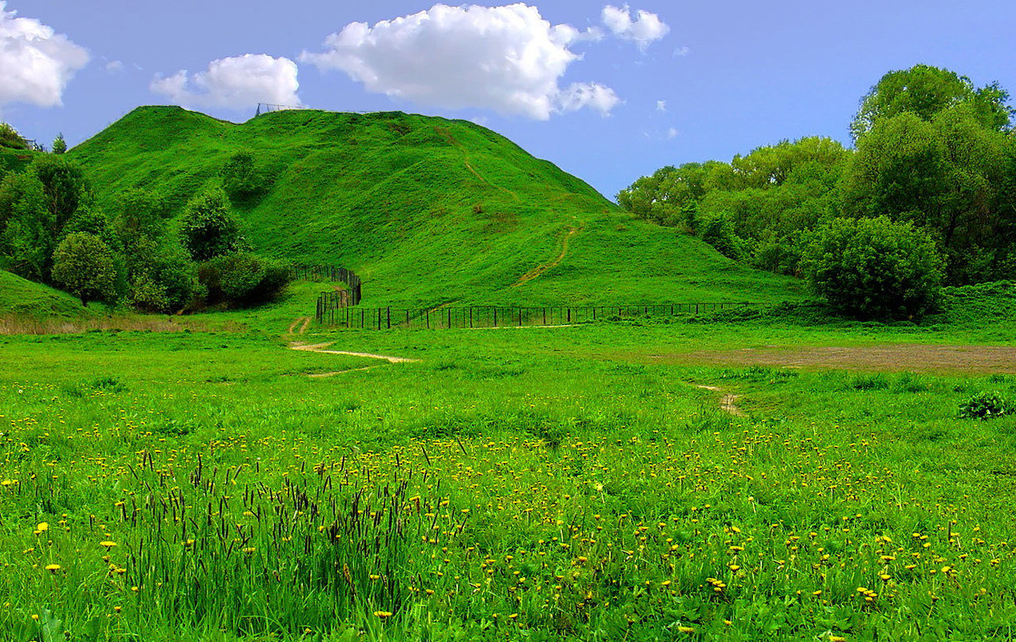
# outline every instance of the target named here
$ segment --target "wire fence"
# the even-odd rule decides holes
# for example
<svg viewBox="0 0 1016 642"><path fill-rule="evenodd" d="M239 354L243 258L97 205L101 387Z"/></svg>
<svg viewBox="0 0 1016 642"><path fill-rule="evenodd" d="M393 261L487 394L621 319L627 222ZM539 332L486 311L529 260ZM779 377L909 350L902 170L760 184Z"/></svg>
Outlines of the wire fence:
<svg viewBox="0 0 1016 642"><path fill-rule="evenodd" d="M318 298L316 319L319 324L334 327L381 330L398 329L506 328L513 327L561 326L605 320L677 316L695 314L751 305L747 302L714 302L596 306L548 306L538 307L482 306L426 308L354 308L339 305L335 292L325 292Z"/></svg>
<svg viewBox="0 0 1016 642"><path fill-rule="evenodd" d="M340 308L359 304L362 298L362 279L354 272L346 268L329 266L296 265L291 267L291 274L294 279L313 281L329 281L345 283L348 287L348 292L344 291L324 292L319 297L318 308L321 309L321 300L327 297L329 306Z"/></svg>

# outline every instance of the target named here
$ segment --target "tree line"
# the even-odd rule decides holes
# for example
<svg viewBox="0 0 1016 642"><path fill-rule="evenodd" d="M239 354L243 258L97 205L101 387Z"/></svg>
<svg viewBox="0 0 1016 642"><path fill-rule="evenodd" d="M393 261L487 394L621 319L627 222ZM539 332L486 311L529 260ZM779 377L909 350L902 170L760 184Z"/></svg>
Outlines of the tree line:
<svg viewBox="0 0 1016 642"><path fill-rule="evenodd" d="M30 280L58 287L80 298L84 305L91 301L125 305L140 311L165 313L195 310L211 306L223 307L252 305L276 298L290 281L289 265L256 254L242 233L231 203L249 197L254 180L252 155L240 151L223 168L218 183L191 198L178 221L173 221L168 201L154 188L133 188L118 192L104 208L97 207L94 191L81 167L61 153L67 148L55 142L51 154L34 154L30 166L20 171L0 163L0 267ZM0 148L27 150L28 146L12 127L0 123Z"/></svg>
<svg viewBox="0 0 1016 642"><path fill-rule="evenodd" d="M712 161L665 167L636 181L617 195L618 204L637 216L699 236L727 256L767 271L805 277L840 310L861 317L913 317L934 308L941 284L961 285L987 281L1016 279L1016 142L1008 93L995 83L978 88L967 78L945 69L919 64L909 69L887 73L863 98L851 124L852 150L827 137L808 137L759 148L726 162Z"/></svg>

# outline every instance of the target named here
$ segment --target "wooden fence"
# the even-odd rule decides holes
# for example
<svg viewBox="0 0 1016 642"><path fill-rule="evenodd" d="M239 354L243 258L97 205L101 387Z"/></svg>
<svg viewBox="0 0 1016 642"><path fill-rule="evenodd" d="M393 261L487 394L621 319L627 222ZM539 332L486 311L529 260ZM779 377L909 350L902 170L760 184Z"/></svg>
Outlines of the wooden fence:
<svg viewBox="0 0 1016 642"><path fill-rule="evenodd" d="M338 307L344 307L348 305L358 305L362 298L362 282L359 276L351 270L345 268L328 266L314 266L299 265L291 267L291 271L294 279L339 281L349 286L349 295L343 296L336 292L322 293L319 298L318 309L321 310L321 299L331 295L335 295L329 299L329 304Z"/></svg>
<svg viewBox="0 0 1016 642"><path fill-rule="evenodd" d="M683 303L646 305L517 307L495 306L442 307L434 309L418 308L352 308L339 305L337 293L325 292L319 297L316 316L317 323L335 327L382 330L396 328L436 329L559 326L603 320L688 315L750 305L746 302Z"/></svg>

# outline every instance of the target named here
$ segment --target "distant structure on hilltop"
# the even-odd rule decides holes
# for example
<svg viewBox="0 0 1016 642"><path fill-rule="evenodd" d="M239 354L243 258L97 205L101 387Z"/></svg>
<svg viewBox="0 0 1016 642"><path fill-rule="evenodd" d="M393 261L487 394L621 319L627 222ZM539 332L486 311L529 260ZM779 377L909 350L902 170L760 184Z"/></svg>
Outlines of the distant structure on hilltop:
<svg viewBox="0 0 1016 642"><path fill-rule="evenodd" d="M255 116L255 117L259 116L263 113L286 110L296 110L305 109L305 107L301 106L281 105L277 104L261 103L259 101Z"/></svg>

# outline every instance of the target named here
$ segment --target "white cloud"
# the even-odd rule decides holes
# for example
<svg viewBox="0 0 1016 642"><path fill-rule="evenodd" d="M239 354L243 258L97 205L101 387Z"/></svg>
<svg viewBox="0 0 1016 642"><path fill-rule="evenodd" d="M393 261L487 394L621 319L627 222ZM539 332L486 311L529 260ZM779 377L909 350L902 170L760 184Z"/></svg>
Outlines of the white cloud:
<svg viewBox="0 0 1016 642"><path fill-rule="evenodd" d="M679 133L677 129L672 127L668 129L667 136L668 139L673 139L677 137Z"/></svg>
<svg viewBox="0 0 1016 642"><path fill-rule="evenodd" d="M642 10L638 10L637 19L632 20L628 4L621 8L610 5L606 5L603 10L601 17L604 24L617 37L635 42L641 50L645 51L651 43L661 39L670 31L670 27L660 20L657 14L652 13Z"/></svg>
<svg viewBox="0 0 1016 642"><path fill-rule="evenodd" d="M690 47L686 46L682 46L674 50L673 55L675 57L683 57L687 56L690 52Z"/></svg>
<svg viewBox="0 0 1016 642"><path fill-rule="evenodd" d="M544 120L557 113L588 107L607 113L620 101L611 89L595 83L575 83L563 89L558 83L571 63L582 58L570 49L570 45L603 38L598 28L582 32L569 25L552 25L541 17L538 8L521 4L494 7L472 6L453 7L438 4L428 10L374 24L352 23L326 39L324 53L304 52L299 60L312 63L322 70L341 70L370 91L425 105L448 108L485 108L501 113Z"/></svg>
<svg viewBox="0 0 1016 642"><path fill-rule="evenodd" d="M6 1L0 0L0 106L15 102L22 102L44 107L61 106L64 89L75 73L86 65L89 59L88 52L48 26L30 18L18 18L15 11L6 11Z"/></svg>
<svg viewBox="0 0 1016 642"><path fill-rule="evenodd" d="M106 62L105 69L108 73L113 74L121 72L124 70L124 66L121 60L117 60Z"/></svg>
<svg viewBox="0 0 1016 642"><path fill-rule="evenodd" d="M185 69L167 77L156 75L149 88L155 93L165 95L174 102L186 107L218 107L234 109L253 108L258 102L292 106L301 105L297 92L299 86L297 65L285 57L275 58L262 54L247 54L240 56L220 59L211 62L207 70L190 76Z"/></svg>
<svg viewBox="0 0 1016 642"><path fill-rule="evenodd" d="M604 115L608 115L621 100L611 88L597 83L574 83L558 95L555 111L559 113L578 110L587 107L597 110Z"/></svg>
<svg viewBox="0 0 1016 642"><path fill-rule="evenodd" d="M666 112L667 110L667 104L665 100L658 100L656 103L656 110L659 112Z"/></svg>

